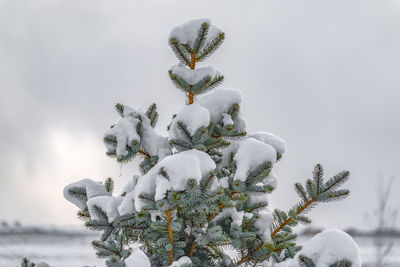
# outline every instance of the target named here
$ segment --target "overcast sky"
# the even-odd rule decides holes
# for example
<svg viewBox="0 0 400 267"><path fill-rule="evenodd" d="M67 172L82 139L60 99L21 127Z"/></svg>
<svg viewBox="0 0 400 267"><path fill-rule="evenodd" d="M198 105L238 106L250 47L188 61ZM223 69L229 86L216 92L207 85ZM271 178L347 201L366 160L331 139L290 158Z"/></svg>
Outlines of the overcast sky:
<svg viewBox="0 0 400 267"><path fill-rule="evenodd" d="M172 114L180 110L185 102L184 95L169 83L167 71L177 61L167 43L167 38L172 27L191 18L208 17L226 32L226 41L214 56L202 64L217 67L225 74L224 87L240 89L243 94L243 108L249 132L260 130L272 132L285 139L289 147L283 159L277 166L278 188L271 196L271 207L287 209L298 200L293 188L294 183L309 178L315 163L322 163L328 176L344 169L351 170L351 180L347 185L353 194L346 201L321 206L310 213L315 225L329 227L365 226L364 214L376 207L376 187L379 177L397 177L393 184L392 207L400 207L400 155L400 1L371 0L297 1L267 0L237 1L124 1L40 0L30 1L0 0L0 219L11 221L18 219L23 223L79 224L76 214L77 208L62 198L62 189L66 184L84 178L103 180L109 176L116 178L118 190L134 171L135 163L121 167L113 160L106 157L102 139L104 131L119 118L113 108L116 102L144 108L154 102L158 104L160 116L159 129L164 132Z"/></svg>

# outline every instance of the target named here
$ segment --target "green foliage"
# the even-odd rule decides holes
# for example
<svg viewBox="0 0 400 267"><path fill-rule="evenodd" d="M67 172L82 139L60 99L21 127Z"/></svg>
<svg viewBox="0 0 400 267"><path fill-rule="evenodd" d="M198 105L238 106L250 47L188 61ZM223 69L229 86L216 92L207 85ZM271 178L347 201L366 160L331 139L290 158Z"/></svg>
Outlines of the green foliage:
<svg viewBox="0 0 400 267"><path fill-rule="evenodd" d="M228 125L224 126L222 122L215 123L211 122L208 127L199 128L192 136L186 126L182 121L177 121L177 129L181 132L182 138L178 139L171 139L170 142L171 145L176 147L178 151L181 151L191 149L196 149L201 151L206 152L218 163L222 155L219 151L219 149L226 147L230 145L229 139L238 139L242 138L246 136L246 132L242 130L236 130L233 125ZM235 103L231 109L237 106Z"/></svg>
<svg viewBox="0 0 400 267"><path fill-rule="evenodd" d="M336 190L349 178L349 171L343 171L331 178L325 183L323 177L323 169L321 165L317 164L314 169L313 174L313 179L308 179L306 182L305 187L299 183L295 183L295 190L301 199L301 201L292 207L287 213L283 211L275 210L275 220L272 233L286 230L281 226L284 224L289 227L297 225L299 223L308 224L312 222L308 217L304 216L312 207L321 202L332 202L340 200L348 196L349 194L349 190L343 189Z"/></svg>
<svg viewBox="0 0 400 267"><path fill-rule="evenodd" d="M113 193L114 187L114 182L112 178L110 177L106 179L104 183L104 185L108 193L109 192L111 194Z"/></svg>
<svg viewBox="0 0 400 267"><path fill-rule="evenodd" d="M118 102L115 106L116 111L120 114L121 117L124 117L123 112L124 114L124 105L123 105L119 103Z"/></svg>
<svg viewBox="0 0 400 267"><path fill-rule="evenodd" d="M215 38L201 50L198 56L198 61L202 61L204 60L213 54L221 45L225 38L225 33L221 33Z"/></svg>
<svg viewBox="0 0 400 267"><path fill-rule="evenodd" d="M158 119L157 107L155 103L151 104L153 105L150 105L146 112L146 116L150 119L150 123L152 127L155 127L156 124Z"/></svg>

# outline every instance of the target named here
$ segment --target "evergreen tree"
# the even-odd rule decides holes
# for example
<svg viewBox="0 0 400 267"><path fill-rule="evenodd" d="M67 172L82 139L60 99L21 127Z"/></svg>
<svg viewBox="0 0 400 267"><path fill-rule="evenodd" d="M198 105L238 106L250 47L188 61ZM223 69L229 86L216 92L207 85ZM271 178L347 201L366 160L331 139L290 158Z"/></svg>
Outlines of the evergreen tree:
<svg viewBox="0 0 400 267"><path fill-rule="evenodd" d="M186 95L187 103L173 118L168 128L169 136L165 138L155 130L158 116L157 105L152 103L145 111L118 103L115 108L122 118L105 133L104 140L108 156L114 157L118 162L126 163L136 158L140 158L140 175L136 175L129 181L120 196L113 196L114 181L109 177L103 184L87 179L65 186L64 196L79 208L78 215L89 229L102 232L100 240L95 240L92 244L98 256L104 258L108 266L243 266L252 266L271 263L283 264L294 257L296 266L316 266L318 259L304 254L296 256L301 247L296 242L297 237L292 228L300 223L308 224L312 221L306 214L319 203L341 200L349 195L349 191L340 187L349 179L349 172L343 171L328 179L324 179L322 166L317 164L312 175L304 184L296 183L294 188L301 200L288 211L269 210L267 196L276 188L276 179L273 168L284 154L286 146L282 139L270 133L262 132L247 134L240 107L242 96L239 91L228 89L215 89L224 81L224 76L213 67L198 67L199 63L211 56L221 45L225 38L225 33L207 19L191 20L173 29L169 37L169 44L180 62L168 71L172 83ZM361 266L352 258L340 258L333 261L330 266Z"/></svg>

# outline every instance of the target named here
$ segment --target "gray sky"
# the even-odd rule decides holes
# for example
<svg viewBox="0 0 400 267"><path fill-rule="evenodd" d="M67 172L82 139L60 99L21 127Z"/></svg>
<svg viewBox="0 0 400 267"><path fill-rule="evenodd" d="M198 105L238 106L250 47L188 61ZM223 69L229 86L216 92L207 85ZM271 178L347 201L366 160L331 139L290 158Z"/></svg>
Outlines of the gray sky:
<svg viewBox="0 0 400 267"><path fill-rule="evenodd" d="M159 129L164 131L172 115L184 105L184 97L168 80L167 71L177 60L167 44L167 38L172 27L191 18L208 17L227 33L226 41L217 53L203 64L218 67L225 75L224 87L240 89L244 96L242 105L249 131L263 130L275 133L287 141L288 151L276 169L279 178L278 188L271 196L271 206L287 209L298 200L292 185L309 177L315 164L322 163L328 176L344 169L350 170L353 176L347 185L352 191L351 197L342 202L315 209L311 214L316 225L332 227L365 226L363 215L375 207L377 175L400 177L400 77L399 73L400 51L400 2L396 0L274 1L259 0L247 1L121 1L41 0L29 1L1 0L0 5L0 121L1 129L0 148L0 218L10 221L17 219L25 223L79 224L74 206L62 198L62 189L66 184L86 177L98 180L115 177L118 189L133 172L134 163L122 168L112 159L106 157L102 139L104 131L119 118L112 108L116 102L144 108L154 102L158 103L160 115ZM392 205L400 207L400 181L394 180Z"/></svg>

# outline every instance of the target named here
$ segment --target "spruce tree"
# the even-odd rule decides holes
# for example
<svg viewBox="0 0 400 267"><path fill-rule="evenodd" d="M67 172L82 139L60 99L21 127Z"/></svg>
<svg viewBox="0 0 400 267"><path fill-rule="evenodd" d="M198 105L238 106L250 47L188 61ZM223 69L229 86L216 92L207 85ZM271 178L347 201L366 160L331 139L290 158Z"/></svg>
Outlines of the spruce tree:
<svg viewBox="0 0 400 267"><path fill-rule="evenodd" d="M242 99L241 93L237 90L216 88L223 82L224 78L220 71L212 67L199 67L199 64L216 52L225 39L225 33L207 19L196 19L174 28L169 37L169 45L180 62L167 72L172 83L185 94L186 104L173 118L168 127L169 137L163 136L156 131L158 112L156 104L152 104L144 110L117 103L116 110L121 117L103 136L108 155L121 163L127 163L137 158L140 162L140 173L129 180L120 195L113 195L114 181L109 177L103 183L85 179L66 186L63 195L79 208L78 216L90 230L102 232L101 238L92 242L97 255L105 259L107 266L237 266L251 266L288 263L295 264L289 266L316 266L318 259L301 253L301 246L296 243L297 236L292 228L300 223L308 225L312 221L306 214L319 203L341 200L349 195L349 191L341 187L349 177L349 171L343 171L328 179L324 178L322 165L317 164L310 178L304 184L296 183L294 188L301 200L287 211L269 209L267 196L276 188L276 178L273 168L284 155L286 144L281 138L266 132L247 133L240 106ZM353 259L344 256L331 262L329 266L359 266Z"/></svg>

